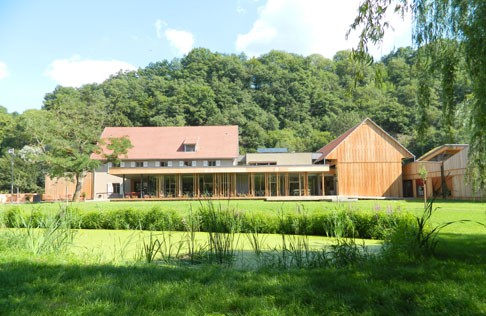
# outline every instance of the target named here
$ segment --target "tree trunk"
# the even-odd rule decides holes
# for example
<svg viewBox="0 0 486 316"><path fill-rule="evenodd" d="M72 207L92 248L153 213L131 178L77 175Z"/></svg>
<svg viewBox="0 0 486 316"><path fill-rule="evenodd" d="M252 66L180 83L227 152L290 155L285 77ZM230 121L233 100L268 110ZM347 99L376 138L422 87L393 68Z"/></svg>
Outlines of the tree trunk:
<svg viewBox="0 0 486 316"><path fill-rule="evenodd" d="M75 176L76 184L75 191L73 196L72 201L77 202L79 201L80 197L80 195L84 181L85 177L85 172L80 172L82 173L77 173Z"/></svg>

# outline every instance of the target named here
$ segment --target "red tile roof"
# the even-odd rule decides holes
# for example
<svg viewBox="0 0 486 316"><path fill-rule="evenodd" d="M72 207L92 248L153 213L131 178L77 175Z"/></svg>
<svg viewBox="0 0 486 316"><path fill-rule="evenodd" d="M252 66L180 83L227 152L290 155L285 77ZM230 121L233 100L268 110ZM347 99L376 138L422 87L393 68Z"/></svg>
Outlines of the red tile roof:
<svg viewBox="0 0 486 316"><path fill-rule="evenodd" d="M120 157L123 159L144 160L165 159L233 159L238 157L239 153L238 130L238 126L187 126L183 127L106 127L101 136L102 139L127 136L131 142L134 148L129 149L126 157ZM196 152L184 152L184 144L196 144ZM91 159L101 159L101 155L93 154Z"/></svg>

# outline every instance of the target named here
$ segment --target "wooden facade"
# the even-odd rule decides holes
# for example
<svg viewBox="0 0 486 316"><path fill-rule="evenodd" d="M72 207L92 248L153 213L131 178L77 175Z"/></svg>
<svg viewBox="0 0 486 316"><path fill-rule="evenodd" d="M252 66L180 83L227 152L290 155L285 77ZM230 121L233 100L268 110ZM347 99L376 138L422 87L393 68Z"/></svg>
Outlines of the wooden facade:
<svg viewBox="0 0 486 316"><path fill-rule="evenodd" d="M75 190L75 182L68 178L55 178L45 177L45 193L43 196L43 200L48 201L59 201L68 199L68 200L72 199L73 193ZM88 173L84 180L81 192L83 198L88 199L88 200L93 199L93 173Z"/></svg>
<svg viewBox="0 0 486 316"><path fill-rule="evenodd" d="M445 197L471 199L472 198L480 198L484 195L480 192L474 193L471 187L466 180L466 170L468 158L468 145L460 144L454 144L452 145L445 145L435 148L421 157L415 162L404 165L403 172L404 186L409 187L405 195L409 197L423 197L426 191L428 197ZM420 168L427 170L427 177L425 183L420 175Z"/></svg>
<svg viewBox="0 0 486 316"><path fill-rule="evenodd" d="M323 154L321 160L336 170L337 194L346 196L387 197L403 197L402 176L402 159L414 157L410 152L377 125L368 118L363 121L320 150Z"/></svg>

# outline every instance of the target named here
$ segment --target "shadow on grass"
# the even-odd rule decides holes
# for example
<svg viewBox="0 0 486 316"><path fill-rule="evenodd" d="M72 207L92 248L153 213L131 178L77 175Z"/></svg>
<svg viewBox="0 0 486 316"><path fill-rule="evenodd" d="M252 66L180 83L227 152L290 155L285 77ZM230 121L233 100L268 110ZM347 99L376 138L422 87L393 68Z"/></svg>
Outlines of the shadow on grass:
<svg viewBox="0 0 486 316"><path fill-rule="evenodd" d="M403 265L372 262L363 265L338 269L284 269L239 270L217 266L171 266L149 265L115 267L109 265L91 266L50 261L41 257L7 260L3 257L0 261L0 315L56 315L75 314L98 315L139 315L162 314L172 315L235 314L276 315L370 314L377 315L441 315L445 314L480 315L486 311L484 265L455 261L428 260L420 263Z"/></svg>
<svg viewBox="0 0 486 316"><path fill-rule="evenodd" d="M460 261L474 263L482 263L486 264L486 228L485 230L485 234L464 234L444 233L440 233L438 245L436 251L436 256L441 259L453 259L456 261Z"/></svg>

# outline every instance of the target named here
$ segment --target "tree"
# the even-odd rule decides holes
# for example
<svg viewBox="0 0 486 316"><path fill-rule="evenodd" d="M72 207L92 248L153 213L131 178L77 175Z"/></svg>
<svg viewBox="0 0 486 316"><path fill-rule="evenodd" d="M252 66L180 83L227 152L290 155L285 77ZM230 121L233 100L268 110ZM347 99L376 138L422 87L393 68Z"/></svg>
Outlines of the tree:
<svg viewBox="0 0 486 316"><path fill-rule="evenodd" d="M42 151L38 158L47 166L48 175L52 177L67 177L75 181L76 186L72 201L78 201L85 176L90 171L98 167L99 161L90 159L91 155L97 148L104 122L104 108L91 98L94 96L81 89L58 87L54 92L46 96L43 110L32 110L24 113L25 126L31 138L31 143Z"/></svg>
<svg viewBox="0 0 486 316"><path fill-rule="evenodd" d="M111 162L115 165L119 165L121 161L120 157L125 156L130 148L133 148L133 145L128 137L124 136L124 137L115 138L111 137L107 139L100 139L99 143L99 147L96 152L101 155L107 162Z"/></svg>
<svg viewBox="0 0 486 316"><path fill-rule="evenodd" d="M454 84L457 78L459 60L463 57L466 62L468 75L472 83L472 90L469 121L470 134L469 143L469 178L475 190L482 190L486 188L486 35L486 1L482 0L363 0L359 7L358 15L351 26L351 30L360 30L360 40L354 55L361 61L369 61L368 52L368 44L377 44L381 42L386 31L390 26L386 18L386 12L392 11L403 16L407 12L411 13L414 21L413 32L413 40L418 49L417 67L420 71L419 78L420 82L418 100L421 108L426 110L430 97L430 76L435 72L441 72L442 78L442 107L445 124L452 125L455 111L454 103L455 93Z"/></svg>

